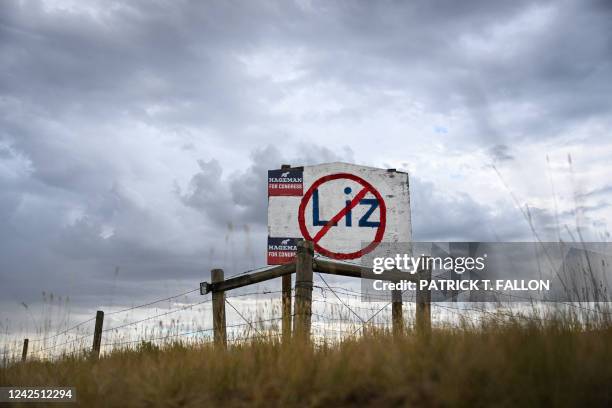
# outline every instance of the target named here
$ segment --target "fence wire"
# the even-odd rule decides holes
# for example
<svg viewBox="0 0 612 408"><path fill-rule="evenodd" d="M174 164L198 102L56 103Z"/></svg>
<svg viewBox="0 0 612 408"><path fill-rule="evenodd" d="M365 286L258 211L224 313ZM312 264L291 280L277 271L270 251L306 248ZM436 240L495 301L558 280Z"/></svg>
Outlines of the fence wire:
<svg viewBox="0 0 612 408"><path fill-rule="evenodd" d="M107 354L115 351L148 346L159 347L173 343L188 344L205 344L213 341L211 294L194 299L187 298L199 291L199 287L172 295L106 313L105 327L103 331L102 354ZM335 285L317 272L318 284L313 284L311 336L315 344L326 344L363 334L368 330L392 330L391 299L386 296L366 295L350 287ZM282 331L279 325L282 320L281 290L262 288L257 284L255 290L234 293L226 291L225 300L228 323L226 327L228 344L233 345L264 339L277 340L282 339ZM431 302L431 320L434 325L481 324L484 320L500 322L516 319L538 322L555 321L542 313L538 315L531 299L515 295L498 292L521 302L511 306L470 304L449 302L443 303ZM31 339L27 358L42 359L53 359L87 354L91 348L95 316L48 335ZM6 366L6 361L18 361L21 357L21 344L16 340L6 341L0 351L0 358ZM403 302L404 327L411 327L414 323L415 303ZM610 311L567 302L562 305L595 314L610 315ZM153 307L161 303L174 301L165 308ZM238 276L255 271L269 269L265 267L234 275ZM520 310L526 304L531 304L531 309Z"/></svg>

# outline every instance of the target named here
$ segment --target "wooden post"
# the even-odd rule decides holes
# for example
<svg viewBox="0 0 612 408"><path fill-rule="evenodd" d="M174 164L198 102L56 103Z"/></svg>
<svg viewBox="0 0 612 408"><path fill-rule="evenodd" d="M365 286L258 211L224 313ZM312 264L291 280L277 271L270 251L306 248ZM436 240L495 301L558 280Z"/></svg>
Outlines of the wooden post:
<svg viewBox="0 0 612 408"><path fill-rule="evenodd" d="M314 247L312 242L303 240L297 242L296 269L295 296L295 318L293 322L293 328L294 336L301 340L309 341L310 337L312 304L313 276L312 262L314 253Z"/></svg>
<svg viewBox="0 0 612 408"><path fill-rule="evenodd" d="M100 349L101 343L102 331L103 327L104 313L103 311L98 310L96 314L93 342L92 351L92 356L95 358L99 358Z"/></svg>
<svg viewBox="0 0 612 408"><path fill-rule="evenodd" d="M402 304L402 292L399 290L392 290L392 313L393 335L399 335L403 333L404 327Z"/></svg>
<svg viewBox="0 0 612 408"><path fill-rule="evenodd" d="M283 275L282 278L282 341L287 342L291 337L292 312L291 301L291 286L292 280L291 275ZM286 164L281 164L281 170L290 169L292 165Z"/></svg>
<svg viewBox="0 0 612 408"><path fill-rule="evenodd" d="M22 362L25 362L27 357L28 348L29 340L28 338L25 338L23 343L22 356Z"/></svg>
<svg viewBox="0 0 612 408"><path fill-rule="evenodd" d="M283 275L282 278L282 338L283 342L290 340L291 336L292 313L291 296L292 275L291 274L287 275Z"/></svg>
<svg viewBox="0 0 612 408"><path fill-rule="evenodd" d="M430 334L431 330L431 293L427 288L422 290L420 288L420 283L417 283L416 302L416 310L415 323L417 334L426 336ZM425 267L420 270L418 275L420 280L424 280L431 281L431 268ZM424 257L421 265L428 262L428 258Z"/></svg>
<svg viewBox="0 0 612 408"><path fill-rule="evenodd" d="M212 296L213 320L214 340L214 344L225 348L227 344L226 325L225 302L225 291L213 291ZM211 272L211 282L214 283L224 281L224 271L221 269L213 269Z"/></svg>

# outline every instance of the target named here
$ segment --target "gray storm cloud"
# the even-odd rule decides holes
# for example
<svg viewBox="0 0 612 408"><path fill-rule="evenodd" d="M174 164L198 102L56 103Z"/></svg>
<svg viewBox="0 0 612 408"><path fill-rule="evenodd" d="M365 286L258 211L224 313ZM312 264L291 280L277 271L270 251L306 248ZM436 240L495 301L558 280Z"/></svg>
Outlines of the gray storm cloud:
<svg viewBox="0 0 612 408"><path fill-rule="evenodd" d="M187 288L202 279L213 265L236 271L263 265L266 216L266 170L287 163L300 165L339 160L383 167L403 167L411 172L414 237L421 240L533 240L526 213L542 236L553 240L580 221L584 233L594 238L607 238L611 187L603 175L609 174L612 77L612 9L606 1L430 2L222 2L133 2L3 1L0 8L0 300L3 320L19 308L19 302L37 303L43 290L71 297L78 308L93 308L113 295L117 303L154 296L169 283ZM579 158L568 171L567 152ZM552 158L549 168L532 166ZM504 182L490 168L494 163Z"/></svg>

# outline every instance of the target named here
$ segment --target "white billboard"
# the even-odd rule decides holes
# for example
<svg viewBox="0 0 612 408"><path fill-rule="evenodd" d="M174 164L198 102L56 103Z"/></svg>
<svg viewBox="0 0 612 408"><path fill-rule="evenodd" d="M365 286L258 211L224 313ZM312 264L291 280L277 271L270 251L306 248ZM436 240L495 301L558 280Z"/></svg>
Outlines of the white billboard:
<svg viewBox="0 0 612 408"><path fill-rule="evenodd" d="M390 169L382 169L337 162L312 166L284 168L268 171L268 264L281 264L291 262L296 250L296 240L303 238L313 241L316 253L335 259L358 261L362 256L376 248L380 242L410 242L412 238L408 174Z"/></svg>

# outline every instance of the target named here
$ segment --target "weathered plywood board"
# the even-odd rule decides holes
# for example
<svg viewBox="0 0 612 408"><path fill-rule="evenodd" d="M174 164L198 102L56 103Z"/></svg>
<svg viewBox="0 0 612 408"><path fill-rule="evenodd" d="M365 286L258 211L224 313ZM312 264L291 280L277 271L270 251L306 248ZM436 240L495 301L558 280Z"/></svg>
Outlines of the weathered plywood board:
<svg viewBox="0 0 612 408"><path fill-rule="evenodd" d="M337 259L358 260L379 242L411 242L411 224L409 182L407 173L337 162L333 163L269 171L268 229L268 263L275 264L290 262L292 258L296 239L305 238L315 241L315 252Z"/></svg>

